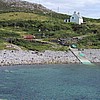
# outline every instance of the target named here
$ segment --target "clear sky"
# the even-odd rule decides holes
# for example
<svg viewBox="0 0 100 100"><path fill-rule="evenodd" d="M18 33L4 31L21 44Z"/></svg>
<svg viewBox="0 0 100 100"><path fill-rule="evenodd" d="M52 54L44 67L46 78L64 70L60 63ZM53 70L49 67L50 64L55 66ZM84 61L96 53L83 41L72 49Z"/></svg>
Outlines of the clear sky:
<svg viewBox="0 0 100 100"><path fill-rule="evenodd" d="M34 3L39 3L46 7L47 8L48 8L54 11L59 12L66 14L73 14L74 11L80 12L82 16L92 18L100 18L100 0L25 0L23 1L28 1Z"/></svg>

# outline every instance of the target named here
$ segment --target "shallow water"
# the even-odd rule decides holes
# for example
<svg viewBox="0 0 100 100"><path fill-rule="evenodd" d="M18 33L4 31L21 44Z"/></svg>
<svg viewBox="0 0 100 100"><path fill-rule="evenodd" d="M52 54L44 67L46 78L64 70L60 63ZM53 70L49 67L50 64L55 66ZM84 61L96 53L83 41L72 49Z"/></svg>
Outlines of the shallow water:
<svg viewBox="0 0 100 100"><path fill-rule="evenodd" d="M78 64L58 64L60 65L54 64L56 65L23 65L19 66L1 67L0 70L0 100L100 100L100 64L99 64L95 66L91 66Z"/></svg>

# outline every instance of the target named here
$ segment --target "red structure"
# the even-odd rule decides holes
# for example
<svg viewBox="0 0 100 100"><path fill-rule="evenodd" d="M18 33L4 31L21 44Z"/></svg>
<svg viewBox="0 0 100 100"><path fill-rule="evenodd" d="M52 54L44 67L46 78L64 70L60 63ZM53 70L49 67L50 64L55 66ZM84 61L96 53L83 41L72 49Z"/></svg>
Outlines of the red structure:
<svg viewBox="0 0 100 100"><path fill-rule="evenodd" d="M33 35L28 35L24 36L24 39L26 39L30 40L35 38L35 36Z"/></svg>

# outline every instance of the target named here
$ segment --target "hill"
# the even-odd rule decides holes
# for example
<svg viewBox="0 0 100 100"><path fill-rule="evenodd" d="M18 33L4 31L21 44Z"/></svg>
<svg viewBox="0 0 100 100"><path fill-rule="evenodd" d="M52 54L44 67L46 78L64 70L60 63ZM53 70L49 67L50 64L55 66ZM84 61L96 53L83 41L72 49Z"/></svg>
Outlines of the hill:
<svg viewBox="0 0 100 100"><path fill-rule="evenodd" d="M77 48L100 48L100 19L96 19L84 18L85 23L81 25L76 24L72 23L64 23L64 19L69 18L69 16L65 14L62 14L51 11L41 5L19 0L1 0L0 3L0 8L1 12L0 17L0 49L15 49L13 48L7 48L7 45L10 44L15 44L19 46L24 49L35 50L43 50L47 49L52 50L67 50L67 46L68 46L74 43L75 44L79 47ZM27 35L33 35L37 38L31 41L29 40L25 40L23 37Z"/></svg>
<svg viewBox="0 0 100 100"><path fill-rule="evenodd" d="M18 0L1 0L0 3L0 11L6 12L9 11L28 11L33 12L31 11L36 11L49 12L50 10L40 4L32 3L26 2L28 1Z"/></svg>

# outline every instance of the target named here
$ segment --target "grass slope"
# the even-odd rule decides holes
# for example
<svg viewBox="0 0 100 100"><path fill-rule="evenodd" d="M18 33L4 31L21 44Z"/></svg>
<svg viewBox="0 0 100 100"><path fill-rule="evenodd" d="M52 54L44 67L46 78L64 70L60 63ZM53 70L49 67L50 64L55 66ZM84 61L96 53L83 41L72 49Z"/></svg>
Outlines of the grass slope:
<svg viewBox="0 0 100 100"><path fill-rule="evenodd" d="M4 13L0 14L0 21L4 21L15 20L22 20L20 21L25 20L38 20L43 21L48 20L48 17L47 17L40 15L32 13L18 12L11 12L9 13Z"/></svg>
<svg viewBox="0 0 100 100"><path fill-rule="evenodd" d="M63 21L64 19L70 17L66 15L53 13L52 16L49 14L37 13L39 14L34 13L18 12L10 12L8 13L4 13L0 14L0 49L5 49L6 47L5 43L6 44L9 42L5 40L13 37L13 41L12 43L25 48L27 49L34 50L40 50L40 51L48 49L51 50L65 50L69 49L65 46L61 45L60 46L57 42L56 45L48 44L37 42L32 42L24 40L23 37L25 35L31 34L35 35L37 39L40 39L48 41L55 40L56 40L59 38L71 38L77 36L81 36L86 35L89 37L84 37L83 39L78 41L77 43L78 47L87 48L100 48L100 38L98 38L100 35L100 22L96 20L91 20L91 18L89 22L89 18L85 24L80 25L72 23L64 23ZM72 40L68 40L68 44L76 43L76 42ZM20 38L20 40L16 40L16 38ZM41 31L38 30L40 29Z"/></svg>

